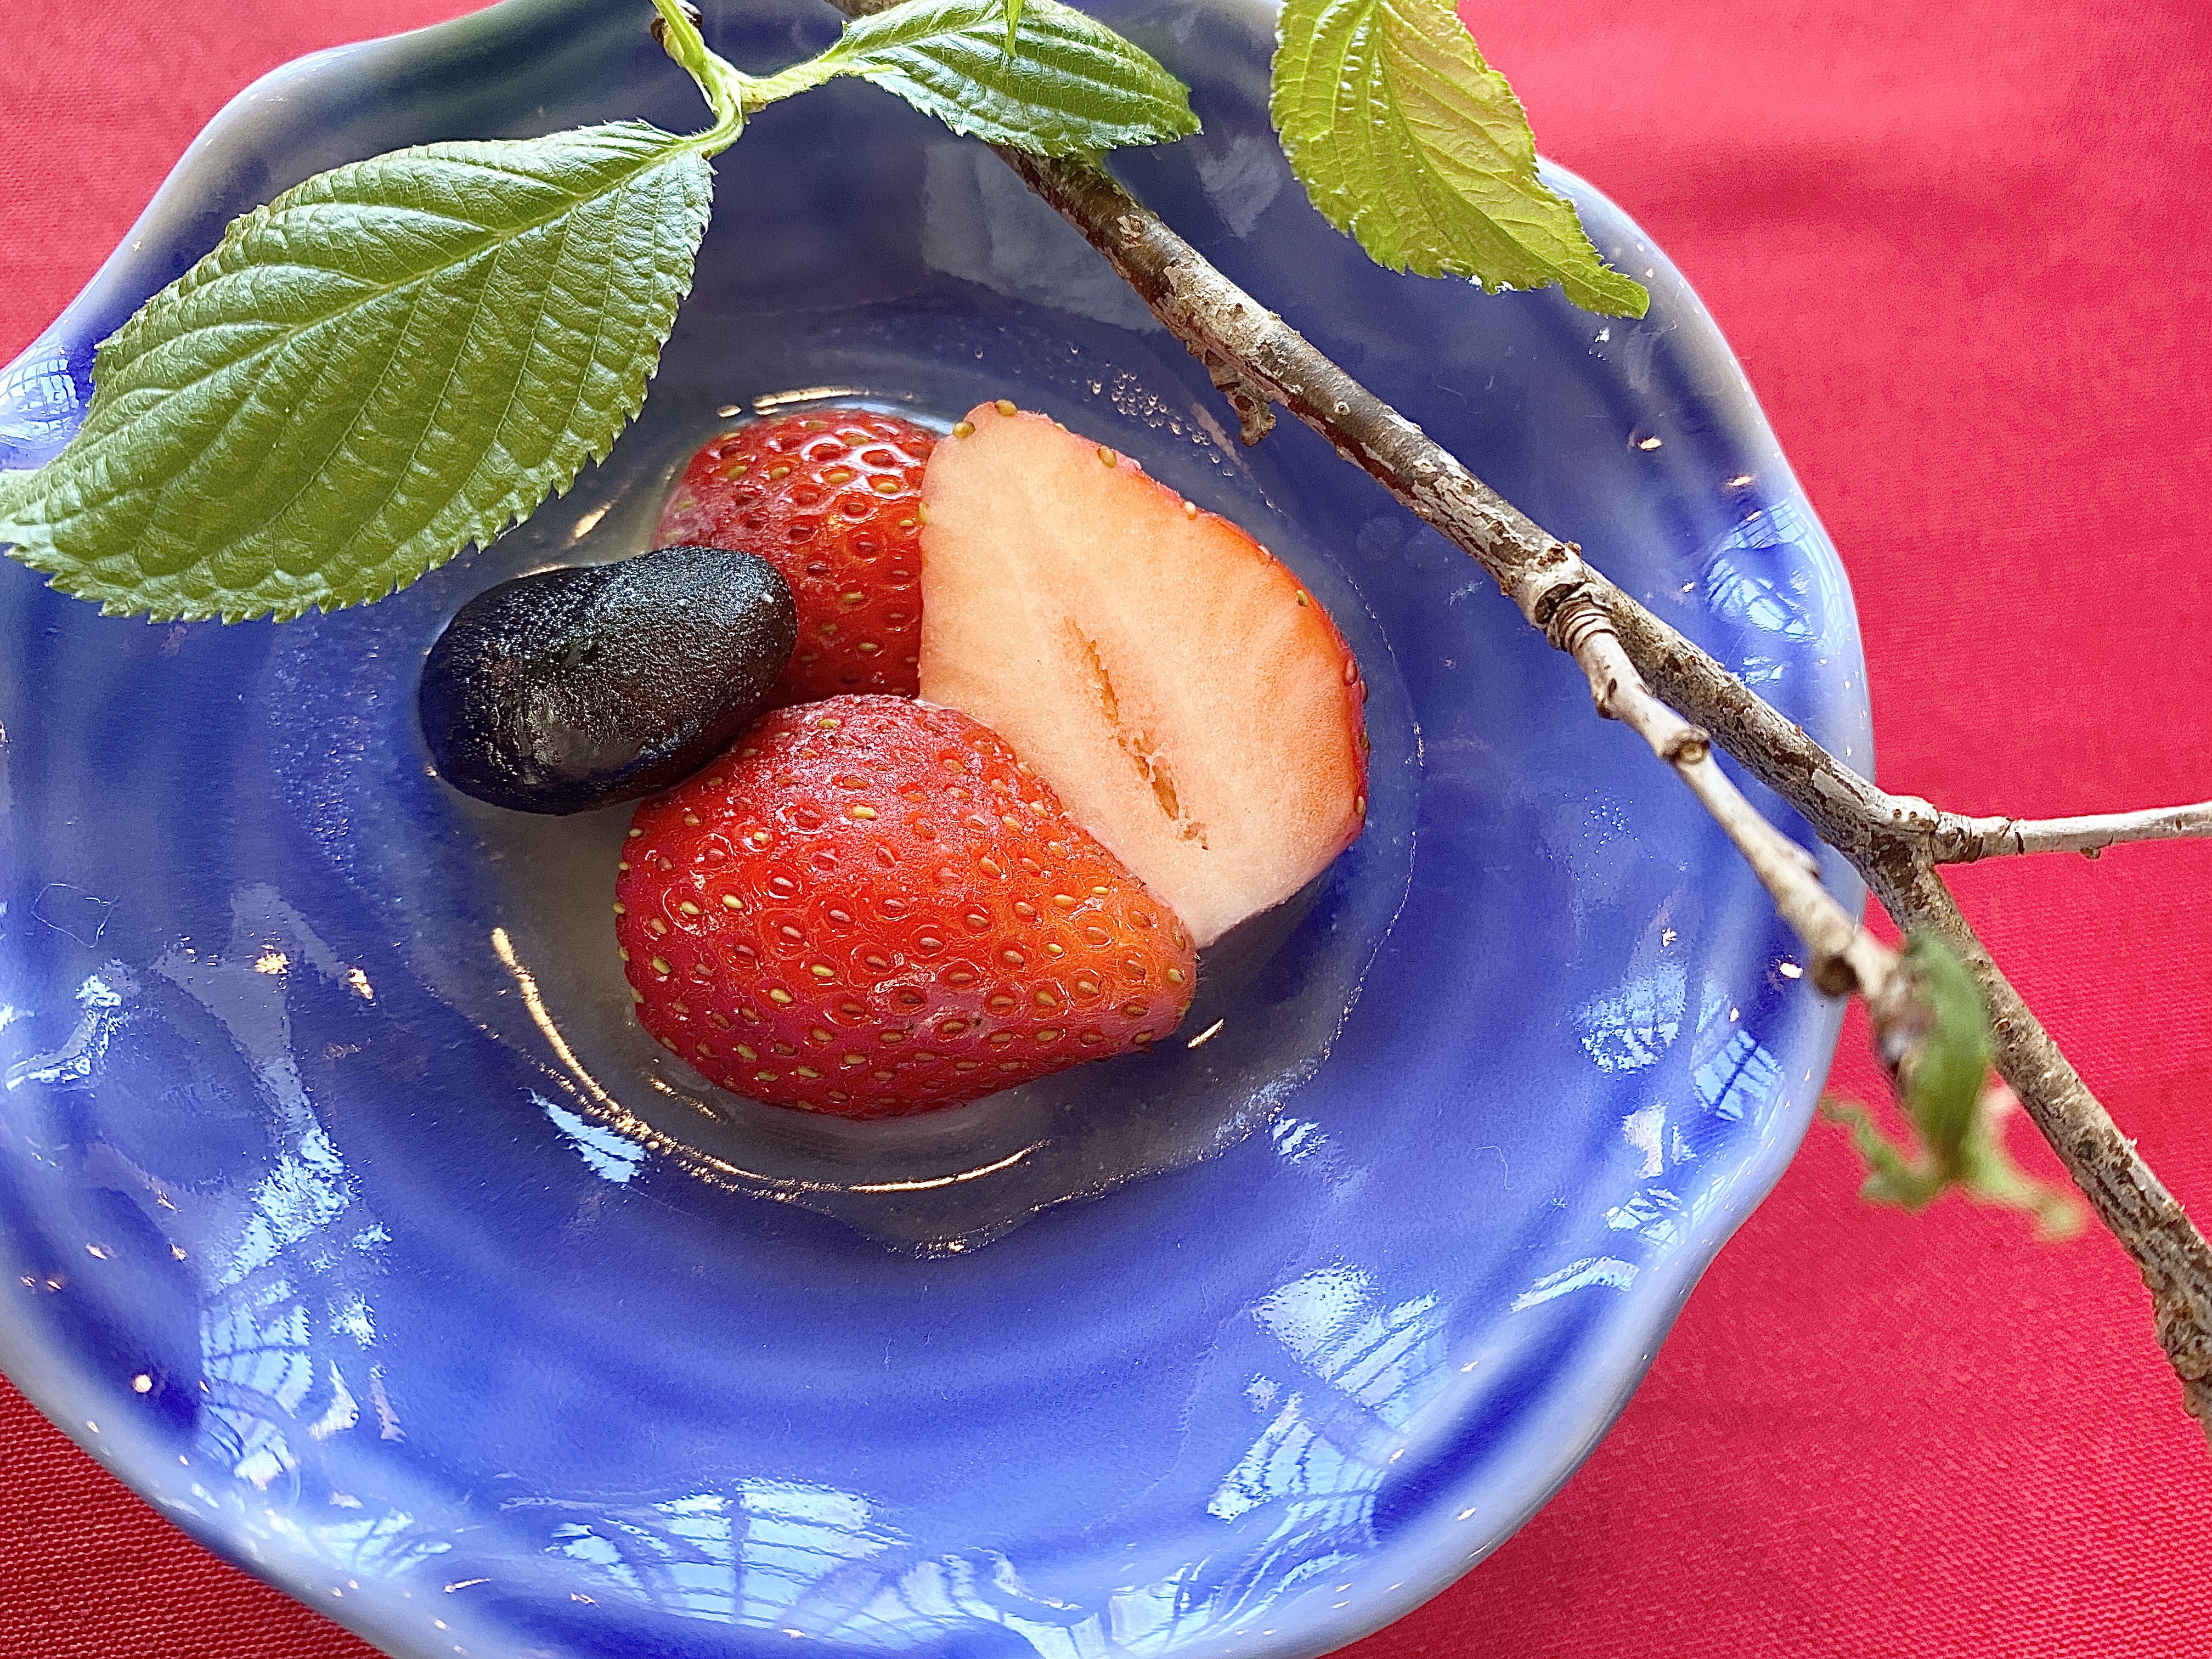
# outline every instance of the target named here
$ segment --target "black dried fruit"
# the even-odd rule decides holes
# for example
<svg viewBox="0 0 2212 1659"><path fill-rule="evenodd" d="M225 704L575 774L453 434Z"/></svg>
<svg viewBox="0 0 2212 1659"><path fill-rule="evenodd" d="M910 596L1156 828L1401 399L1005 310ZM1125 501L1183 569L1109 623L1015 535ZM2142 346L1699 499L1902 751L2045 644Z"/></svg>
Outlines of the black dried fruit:
<svg viewBox="0 0 2212 1659"><path fill-rule="evenodd" d="M787 586L769 563L750 554L703 546L677 546L612 564L550 570L507 581L475 597L458 612L428 655L419 695L420 724L441 776L465 793L501 806L544 813L568 813L641 797L678 782L716 756L762 707L795 646L794 606Z"/></svg>

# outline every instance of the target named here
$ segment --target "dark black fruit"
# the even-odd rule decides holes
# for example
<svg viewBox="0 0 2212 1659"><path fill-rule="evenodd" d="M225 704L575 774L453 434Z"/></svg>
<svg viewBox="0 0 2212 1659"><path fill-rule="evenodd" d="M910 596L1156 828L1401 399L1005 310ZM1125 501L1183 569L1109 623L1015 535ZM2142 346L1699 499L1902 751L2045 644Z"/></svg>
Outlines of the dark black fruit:
<svg viewBox="0 0 2212 1659"><path fill-rule="evenodd" d="M465 793L507 808L559 815L641 797L677 783L716 756L762 707L795 646L794 605L784 581L766 562L746 552L679 545L609 565L550 570L495 586L464 605L428 653L418 697L422 728L441 775Z"/></svg>

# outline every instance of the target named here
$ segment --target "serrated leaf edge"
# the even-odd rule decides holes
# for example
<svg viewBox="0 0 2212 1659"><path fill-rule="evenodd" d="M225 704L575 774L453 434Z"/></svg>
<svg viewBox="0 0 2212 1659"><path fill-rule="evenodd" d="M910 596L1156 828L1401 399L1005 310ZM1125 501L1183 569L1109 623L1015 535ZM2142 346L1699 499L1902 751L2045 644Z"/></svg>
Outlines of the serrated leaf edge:
<svg viewBox="0 0 2212 1659"><path fill-rule="evenodd" d="M1075 116L1064 118L1084 131L1054 131L1037 121L1018 122L990 111L981 100L967 106L951 91L920 80L899 56L919 56L1000 105L1036 110L1051 109L982 82L927 51L932 40L968 37L990 19L1005 0L969 0L955 7L939 0L915 0L855 21L822 57L775 78L778 82L819 66L868 81L939 119L956 134L997 142L1049 156L1085 155L1122 145L1169 142L1201 131L1183 82L1132 41L1060 0L1019 0L1015 23L1038 49L1057 45L1091 45L1107 61L1136 71L1152 84L1135 94L1152 104L1162 118L1151 124ZM900 27L929 14L957 9L974 15L954 26L898 39ZM1049 68L1035 48L1024 58L1030 73L1048 72L1070 87L1115 84L1065 75Z"/></svg>
<svg viewBox="0 0 2212 1659"><path fill-rule="evenodd" d="M1307 138L1297 132L1291 101L1294 93L1312 82L1310 65L1320 35L1320 21L1332 6L1307 7L1292 0L1278 15L1276 54L1271 78L1269 115L1283 149L1317 211L1336 229L1354 238L1376 263L1389 270L1424 276L1468 277L1494 294L1516 285L1482 270L1452 250L1377 248L1371 229L1377 208L1360 201L1352 189L1316 178ZM1575 272L1500 229L1529 262L1552 273L1539 287L1559 286L1573 303L1596 314L1639 318L1647 313L1650 297L1643 285L1607 264L1580 225L1580 216L1572 201L1545 183L1535 171L1533 137L1528 137L1528 177L1509 173L1494 175L1513 192L1565 209L1598 275ZM1492 70L1455 15L1450 21L1464 40L1466 62L1459 67L1495 81L1504 100L1504 112L1517 122L1521 137L1529 134L1524 108L1503 76ZM1388 112L1407 148L1417 155L1426 149L1407 118L1401 99L1392 97ZM1495 228L1497 221L1444 185L1454 204ZM1344 85L1344 63L1340 58L1327 82L1334 88ZM1370 14L1386 9L1391 0L1365 0ZM1293 25L1310 11L1301 39ZM1342 134L1332 131L1324 143L1342 142ZM1347 42L1358 35L1361 25L1344 32Z"/></svg>
<svg viewBox="0 0 2212 1659"><path fill-rule="evenodd" d="M522 474L513 489L492 503L469 514L459 530L434 536L434 523L396 545L380 563L400 562L409 549L426 540L445 550L424 555L416 572L376 592L343 599L267 592L272 581L291 587L298 580L275 572L231 597L239 603L169 605L77 574L83 567L60 560L44 518L26 523L18 515L41 500L46 470L0 475L0 543L15 534L9 556L48 576L55 591L98 604L104 616L143 616L152 621L289 621L318 610L325 614L386 598L474 546L483 546L551 498L566 493L586 464L604 462L623 430L641 410L679 306L692 287L692 256L686 255L660 323L648 331L653 347L634 373L617 377L617 419L603 437L585 439L572 465L562 448ZM500 248L576 211L582 204L629 187L656 168L688 161L700 167L699 187L688 192L693 253L711 212L712 176L693 143L639 122L620 122L556 136L623 132L653 135L667 142L610 189L521 225L477 257L495 258ZM147 328L206 279L221 254L327 174L307 180L231 222L216 249L154 297L99 347L95 356L95 396L85 416L88 426L100 412L99 361L129 332ZM414 146L370 160L385 161L436 154L447 145ZM434 274L427 271L376 289L385 295ZM47 530L47 542L21 540L23 529ZM128 428L101 435L100 443ZM665 225L655 219L656 239ZM27 482L11 489L12 477Z"/></svg>

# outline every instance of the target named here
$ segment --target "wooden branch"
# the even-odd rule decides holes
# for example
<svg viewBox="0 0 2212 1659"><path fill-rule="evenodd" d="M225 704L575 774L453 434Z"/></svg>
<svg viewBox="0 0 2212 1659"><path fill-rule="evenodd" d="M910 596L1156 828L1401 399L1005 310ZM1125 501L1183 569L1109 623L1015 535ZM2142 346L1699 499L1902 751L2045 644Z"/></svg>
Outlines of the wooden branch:
<svg viewBox="0 0 2212 1659"><path fill-rule="evenodd" d="M1848 941L1792 878L1790 863L1739 817L1754 812L1685 732L1709 735L1794 808L1858 869L1902 927L1936 931L1976 972L1996 1024L1998 1068L2106 1224L2134 1256L2154 1298L2159 1336L2199 1423L2212 1425L2212 1249L1996 967L1936 873L1936 837L1949 817L1914 799L1890 795L1844 765L1705 653L1589 566L1577 546L1552 537L1218 271L1095 164L1053 161L1002 148L1001 158L1096 247L1211 373L1280 404L1479 562L1530 623L1578 657L1601 706L1630 720L1723 823L1828 975L1823 988L1874 991L1878 1041L1899 1016L1884 995L1893 977L1870 965L1882 949L1844 916ZM1593 610L1603 615L1613 651L1594 650L1580 631ZM1687 720L1675 731L1650 719L1645 690ZM1766 835L1802 855L1768 825Z"/></svg>
<svg viewBox="0 0 2212 1659"><path fill-rule="evenodd" d="M1910 1016L1898 983L1898 956L1862 928L1821 884L1817 861L1756 811L1712 757L1711 736L1654 696L1626 653L1604 610L1587 597L1570 600L1557 622L1562 647L1584 669L1599 714L1629 725L1697 796L1765 885L1781 915L1808 945L1811 982L1827 995L1861 994L1876 1015L1877 1041L1886 1051L1893 1047L1893 1024Z"/></svg>
<svg viewBox="0 0 2212 1659"><path fill-rule="evenodd" d="M2212 837L2212 801L2185 806L2039 820L1993 817L1973 817L1938 811L1930 848L1938 863L1965 863L1990 857L2052 852L2075 852L2094 859L2107 848L2132 842Z"/></svg>
<svg viewBox="0 0 2212 1659"><path fill-rule="evenodd" d="M1219 271L1097 164L994 147L1003 161L1095 247L1229 394L1247 444L1266 434L1265 404L1283 406L1478 562L1527 619L1583 667L1601 711L1628 720L1721 821L1827 975L1824 988L1868 992L1884 1062L1894 1069L1894 1036L1906 1017L1892 990L1905 976L1877 967L1879 946L1844 916L1848 941L1804 891L1802 852L1768 825L1763 836L1738 814L1758 817L1705 752L1713 741L1788 803L1857 869L1902 927L1935 931L1969 964L1982 988L1995 1028L1998 1068L2105 1224L2131 1254L2153 1297L2158 1337L2182 1385L2185 1406L2212 1437L2212 1249L2010 986L1966 921L1938 872L1938 838L1948 823L1975 823L1882 790L1838 761L1711 656L1589 565L1577 545L1553 537ZM852 16L890 0L832 0ZM1655 703L1681 717L1679 726L1659 719Z"/></svg>

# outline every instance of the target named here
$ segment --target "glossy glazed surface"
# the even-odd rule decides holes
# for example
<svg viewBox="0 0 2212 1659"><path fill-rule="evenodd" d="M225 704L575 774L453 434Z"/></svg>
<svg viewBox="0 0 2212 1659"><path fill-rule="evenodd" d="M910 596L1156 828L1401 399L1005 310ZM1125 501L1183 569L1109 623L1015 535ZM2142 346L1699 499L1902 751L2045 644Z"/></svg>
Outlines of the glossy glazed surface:
<svg viewBox="0 0 2212 1659"><path fill-rule="evenodd" d="M770 111L727 158L702 274L643 419L610 462L517 535L374 609L277 629L117 623L1 570L8 775L0 1186L6 1366L55 1415L195 1532L399 1653L754 1655L802 1635L848 1654L1320 1653L1386 1620L1461 1571L1543 1498L1611 1419L1698 1272L1796 1144L1834 1035L1761 895L1714 832L1461 558L1299 429L1239 452L1200 370L993 160L858 86ZM1249 526L1330 604L1375 684L1375 826L1267 951L1215 978L1222 1029L1202 1047L1060 1080L890 1152L769 1142L757 1116L649 1068L603 989L608 854L586 840L531 841L428 777L410 718L420 653L469 594L561 556L582 522L642 546L666 479L724 406L832 386L942 416L1002 394L1115 439L1171 485ZM1865 757L1864 696L1844 581L1711 323L1632 225L1583 191L1600 245L1654 285L1653 318L1607 326L1547 295L1500 298L1376 272L1305 209L1264 131L1265 19L1174 5L1103 9L1194 82L1206 137L1119 164L1138 192L1333 353L1844 753ZM625 113L693 125L697 104L624 7L528 0L417 39L325 56L225 115L89 295L0 382L0 461L24 465L66 438L93 342L211 242L223 218L320 166L422 137L520 132ZM717 44L750 67L795 55L794 29L764 4L717 14ZM1087 1203L1036 1205L1178 1164ZM659 1148L606 1125L616 1100ZM988 1175L975 1153L1036 1148Z"/></svg>

